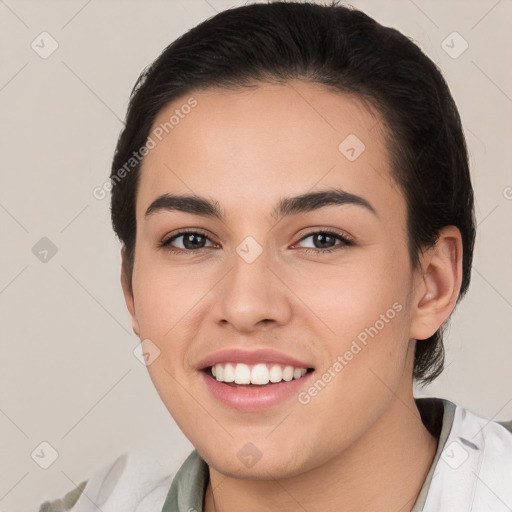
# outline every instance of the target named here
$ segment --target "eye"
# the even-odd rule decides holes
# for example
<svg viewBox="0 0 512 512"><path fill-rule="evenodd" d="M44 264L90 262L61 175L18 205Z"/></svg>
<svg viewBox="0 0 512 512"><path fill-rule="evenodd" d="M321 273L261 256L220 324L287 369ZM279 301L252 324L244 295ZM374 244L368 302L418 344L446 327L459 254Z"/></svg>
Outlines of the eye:
<svg viewBox="0 0 512 512"><path fill-rule="evenodd" d="M208 247L205 245L208 240L211 244L210 247L216 246L205 233L197 230L183 230L160 242L159 246L173 252L181 253L186 252L198 252ZM353 242L348 237L332 231L320 230L309 234L301 238L299 242L303 242L311 237L313 246L303 248L305 252L326 253L345 248L344 247L353 245ZM175 246L181 238L180 247ZM336 241L341 242L336 245Z"/></svg>
<svg viewBox="0 0 512 512"><path fill-rule="evenodd" d="M311 238L313 247L307 247L303 250L307 252L322 253L327 253L344 248L344 247L353 245L353 242L347 237L332 231L320 230L322 231L313 232L300 239L300 242ZM336 241L342 242L336 245Z"/></svg>
<svg viewBox="0 0 512 512"><path fill-rule="evenodd" d="M172 252L196 252L205 248L205 242L209 239L205 233L195 230L183 230L166 239L160 243L160 247L163 247ZM170 244L182 239L180 243L181 247L176 247ZM216 245L212 243L213 246Z"/></svg>

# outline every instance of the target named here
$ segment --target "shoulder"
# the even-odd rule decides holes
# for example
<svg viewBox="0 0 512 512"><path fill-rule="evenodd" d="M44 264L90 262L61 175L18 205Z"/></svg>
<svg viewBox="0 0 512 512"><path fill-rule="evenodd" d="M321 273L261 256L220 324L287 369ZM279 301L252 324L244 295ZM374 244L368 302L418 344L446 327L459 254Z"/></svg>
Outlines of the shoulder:
<svg viewBox="0 0 512 512"><path fill-rule="evenodd" d="M432 512L440 510L450 510L454 512L473 510L491 510L495 512L510 511L512 506L512 421L500 422L484 418L466 408L456 405L454 409L453 422L436 466L423 512Z"/></svg>
<svg viewBox="0 0 512 512"><path fill-rule="evenodd" d="M499 421L485 418L470 410L457 405L455 411L452 429L453 430L465 435L466 437L471 436L474 442L479 441L482 445L482 450L493 446L493 443L500 446L506 450L512 448L512 420L504 421Z"/></svg>
<svg viewBox="0 0 512 512"><path fill-rule="evenodd" d="M501 469L501 473L507 476L508 484L512 490L512 421L497 421L485 418L472 411L460 406L456 406L452 427L446 445L450 441L453 446L459 445L464 447L464 452L460 453L470 462L474 462L474 476L486 474L489 470L489 475L495 475L497 470Z"/></svg>
<svg viewBox="0 0 512 512"><path fill-rule="evenodd" d="M512 434L512 420L508 420L510 421L499 421L495 423L497 423L502 426L506 429Z"/></svg>
<svg viewBox="0 0 512 512"><path fill-rule="evenodd" d="M71 510L78 500L83 491L86 486L88 481L84 480L74 489L69 491L64 497L50 502L46 501L40 505L39 512L66 512Z"/></svg>
<svg viewBox="0 0 512 512"><path fill-rule="evenodd" d="M161 510L177 469L182 464L165 450L158 450L158 446L149 448L137 448L121 454L114 460L110 461L61 498L51 501L46 501L40 505L39 512L78 512L89 511L92 503L103 512L111 512L143 510Z"/></svg>

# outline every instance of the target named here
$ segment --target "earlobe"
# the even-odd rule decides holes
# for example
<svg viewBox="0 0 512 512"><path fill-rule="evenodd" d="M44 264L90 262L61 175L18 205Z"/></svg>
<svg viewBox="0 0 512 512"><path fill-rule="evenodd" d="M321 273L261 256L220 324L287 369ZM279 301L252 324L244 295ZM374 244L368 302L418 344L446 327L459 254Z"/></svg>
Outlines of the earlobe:
<svg viewBox="0 0 512 512"><path fill-rule="evenodd" d="M435 333L448 318L455 307L459 293L462 280L462 244L460 232L455 226L447 226L440 232L436 245L424 252L421 257L422 271L419 282L416 286L416 292L414 297L410 337L419 340L427 339Z"/></svg>
<svg viewBox="0 0 512 512"><path fill-rule="evenodd" d="M124 245L121 251L122 264L121 267L121 284L126 305L131 317L132 324L132 328L135 334L140 338L139 330L139 326L138 321L136 315L135 305L131 280L131 276L128 275L128 271L126 261L125 249Z"/></svg>

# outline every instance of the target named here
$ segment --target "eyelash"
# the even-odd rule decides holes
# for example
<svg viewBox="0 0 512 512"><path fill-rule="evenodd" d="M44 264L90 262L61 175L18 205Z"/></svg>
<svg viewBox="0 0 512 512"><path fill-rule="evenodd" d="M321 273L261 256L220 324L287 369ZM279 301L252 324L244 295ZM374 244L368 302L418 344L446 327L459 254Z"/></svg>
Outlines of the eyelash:
<svg viewBox="0 0 512 512"><path fill-rule="evenodd" d="M301 248L306 252L311 252L318 254L330 253L334 251L339 250L345 247L353 245L353 241L345 236L335 232L326 230L317 230L309 233L303 236L299 241L300 242L314 235L324 235L335 238L341 241L343 243L330 248L325 249L305 248ZM205 247L193 250L175 248L170 245L171 242L184 235L191 234L199 235L205 238L209 239L207 234L197 229L192 230L183 230L166 239L159 243L159 247L174 253L185 253L200 252L207 248Z"/></svg>

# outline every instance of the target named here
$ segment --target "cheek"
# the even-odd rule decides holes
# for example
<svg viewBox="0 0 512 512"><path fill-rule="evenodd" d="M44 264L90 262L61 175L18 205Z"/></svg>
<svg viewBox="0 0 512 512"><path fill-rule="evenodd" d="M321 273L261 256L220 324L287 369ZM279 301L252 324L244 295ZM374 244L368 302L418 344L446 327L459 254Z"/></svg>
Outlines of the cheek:
<svg viewBox="0 0 512 512"><path fill-rule="evenodd" d="M410 273L406 252L382 251L379 255L373 254L371 258L362 258L345 265L319 267L309 276L302 274L300 279L295 280L293 288L297 295L302 298L313 313L307 315L311 323L305 329L315 325L320 344L326 353L323 372L338 361L338 367L333 370L338 377L332 389L344 396L349 389L350 396L372 395L375 391L375 385L382 387L378 382L378 376L392 387L397 385L403 371L409 339L408 335L410 322L407 300L410 283Z"/></svg>
<svg viewBox="0 0 512 512"><path fill-rule="evenodd" d="M208 286L207 282L200 273L184 268L172 268L148 258L141 257L134 270L134 284L135 308L142 336L159 340L170 338L178 339L175 334L184 328L194 315L194 311L208 292Z"/></svg>
<svg viewBox="0 0 512 512"><path fill-rule="evenodd" d="M167 406L180 409L185 406L181 402L180 383L184 378L184 371L187 371L186 356L190 341L194 335L193 331L197 322L195 316L200 298L204 293L197 289L200 284L192 282L185 272L179 272L160 269L155 265L144 265L142 261L134 273L134 287L135 307L141 341L150 339L149 347L155 345L158 356L147 368L156 389ZM167 396L173 390L175 391Z"/></svg>
<svg viewBox="0 0 512 512"><path fill-rule="evenodd" d="M408 266L394 257L373 258L353 260L346 264L312 267L305 272L300 272L300 279L290 274L289 279L293 279L293 291L311 311L310 319L320 325L324 324L326 334L330 332L333 337L339 340L349 340L360 332L378 322L378 327L382 327L380 322L381 316L391 309L384 321L395 318L396 311L391 308L396 303L404 306L409 284ZM391 322L386 322L387 327Z"/></svg>

